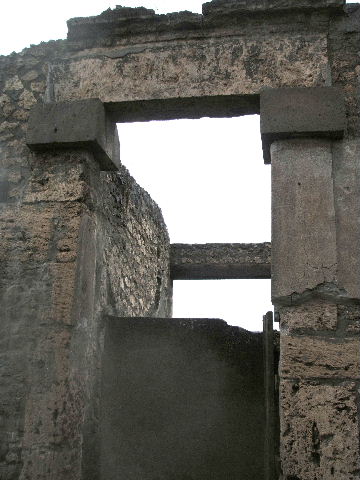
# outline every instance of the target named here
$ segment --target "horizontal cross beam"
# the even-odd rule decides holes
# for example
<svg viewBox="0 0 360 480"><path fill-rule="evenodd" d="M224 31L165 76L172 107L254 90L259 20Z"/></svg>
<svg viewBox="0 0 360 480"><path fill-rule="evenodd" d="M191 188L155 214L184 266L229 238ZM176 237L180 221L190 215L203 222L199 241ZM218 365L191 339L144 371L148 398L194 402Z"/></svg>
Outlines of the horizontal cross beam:
<svg viewBox="0 0 360 480"><path fill-rule="evenodd" d="M171 244L171 276L173 280L195 280L218 279L267 279L271 278L271 243L247 244L230 244Z"/></svg>

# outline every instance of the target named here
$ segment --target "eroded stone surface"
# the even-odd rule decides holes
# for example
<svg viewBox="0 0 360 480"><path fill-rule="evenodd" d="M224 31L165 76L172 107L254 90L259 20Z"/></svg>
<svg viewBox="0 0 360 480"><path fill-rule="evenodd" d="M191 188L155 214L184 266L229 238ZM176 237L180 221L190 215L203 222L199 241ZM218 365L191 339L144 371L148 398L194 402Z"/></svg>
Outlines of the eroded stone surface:
<svg viewBox="0 0 360 480"><path fill-rule="evenodd" d="M339 321L343 323L343 327L348 334L360 334L360 305L338 305L338 315Z"/></svg>
<svg viewBox="0 0 360 480"><path fill-rule="evenodd" d="M96 431L94 412L98 398L96 373L101 352L99 314L105 310L129 315L142 313L171 315L168 237L159 209L123 168L119 174L101 174L91 153L83 151L31 156L32 175L22 187L23 201L21 207L10 203L3 204L0 230L2 239L0 251L1 262L0 291L2 310L1 347L5 353L0 374L0 384L9 386L1 390L0 410L5 419L3 432L0 436L1 448L8 453L0 463L1 478L30 478L47 479L49 470L58 479L80 478L84 456L90 451L86 469L91 468L94 452L82 436L84 427ZM8 168L8 178L14 177L15 173Z"/></svg>
<svg viewBox="0 0 360 480"><path fill-rule="evenodd" d="M337 304L331 304L321 303L313 304L312 303L290 307L282 307L279 309L281 330L284 332L292 332L308 330L319 331L336 330L338 322L337 319Z"/></svg>
<svg viewBox="0 0 360 480"><path fill-rule="evenodd" d="M116 102L135 100L217 95L258 94L263 86L294 86L299 84L299 77L303 86L323 85L324 81L322 73L327 61L326 54L326 35L311 34L307 37L292 35L290 39L287 35L273 35L255 39L239 37L223 39L219 42L213 39L172 43L146 45L143 51L122 55L110 50L95 52L94 56L75 59L53 66L53 74L56 79L55 87L55 99L59 101L98 97L104 102ZM282 67L274 71L273 66L275 62ZM113 88L121 82L121 89ZM283 48L277 50L279 43Z"/></svg>
<svg viewBox="0 0 360 480"><path fill-rule="evenodd" d="M339 378L360 379L360 343L359 339L350 339L320 338L305 336L294 336L282 335L280 345L280 370L283 378Z"/></svg>
<svg viewBox="0 0 360 480"><path fill-rule="evenodd" d="M351 382L337 385L328 385L315 382L301 382L289 380L282 380L280 388L281 416L281 450L283 477L288 480L292 479L311 480L318 478L329 480L333 478L341 480L358 480L360 459L359 450L358 410L357 385Z"/></svg>

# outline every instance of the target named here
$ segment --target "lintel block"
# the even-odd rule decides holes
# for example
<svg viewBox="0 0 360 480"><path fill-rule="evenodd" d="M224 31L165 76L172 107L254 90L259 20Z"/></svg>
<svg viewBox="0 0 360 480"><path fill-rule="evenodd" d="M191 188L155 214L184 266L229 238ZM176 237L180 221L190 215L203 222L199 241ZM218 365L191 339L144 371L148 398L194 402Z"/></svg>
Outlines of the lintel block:
<svg viewBox="0 0 360 480"><path fill-rule="evenodd" d="M120 150L116 124L110 120L100 99L85 99L85 100L66 102L42 104L38 103L32 109L30 113L26 142L29 148L36 152L67 148L89 148L94 154L100 165L101 170L117 170L120 163Z"/></svg>
<svg viewBox="0 0 360 480"><path fill-rule="evenodd" d="M270 243L265 243L261 244L171 244L171 260L170 264L171 272L171 276L173 280L196 280L219 279L264 279L271 278L271 247Z"/></svg>
<svg viewBox="0 0 360 480"><path fill-rule="evenodd" d="M288 139L300 137L342 139L346 125L345 103L342 91L335 87L313 87L311 88L291 88L265 89L260 93L261 132L264 158L265 163L271 163L270 146L276 140Z"/></svg>

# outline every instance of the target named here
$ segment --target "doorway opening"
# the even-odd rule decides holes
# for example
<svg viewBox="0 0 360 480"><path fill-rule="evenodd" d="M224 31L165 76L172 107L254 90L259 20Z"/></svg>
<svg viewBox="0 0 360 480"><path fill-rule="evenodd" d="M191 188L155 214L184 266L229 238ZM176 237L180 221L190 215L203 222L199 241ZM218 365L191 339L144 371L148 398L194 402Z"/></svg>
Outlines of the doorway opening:
<svg viewBox="0 0 360 480"><path fill-rule="evenodd" d="M169 233L171 243L199 244L204 243L260 243L270 241L271 203L270 168L264 165L261 144L259 115L248 115L232 118L210 118L124 123L118 124L121 147L121 160L139 184L145 189L161 208ZM174 281L174 317L196 317L221 318L233 325L237 325L252 331L262 330L262 315L271 308L270 293L270 280L251 280L193 281Z"/></svg>

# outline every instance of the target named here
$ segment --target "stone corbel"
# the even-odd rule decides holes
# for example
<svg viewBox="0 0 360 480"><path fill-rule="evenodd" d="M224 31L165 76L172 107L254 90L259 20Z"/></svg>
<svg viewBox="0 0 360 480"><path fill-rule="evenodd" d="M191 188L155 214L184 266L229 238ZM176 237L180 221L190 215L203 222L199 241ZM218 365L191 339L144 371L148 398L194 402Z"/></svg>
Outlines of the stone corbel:
<svg viewBox="0 0 360 480"><path fill-rule="evenodd" d="M261 132L264 160L266 164L271 163L270 145L277 140L300 138L322 138L339 139L343 138L346 125L345 103L342 91L335 87L314 87L310 88L290 88L264 89L260 95Z"/></svg>
<svg viewBox="0 0 360 480"><path fill-rule="evenodd" d="M113 171L118 169L120 164L120 147L116 124L112 122L106 111L103 103L98 99L86 99L77 101L42 104L35 105L31 111L28 126L26 141L27 146L34 152L42 152L68 148L86 148L91 150L102 171Z"/></svg>

